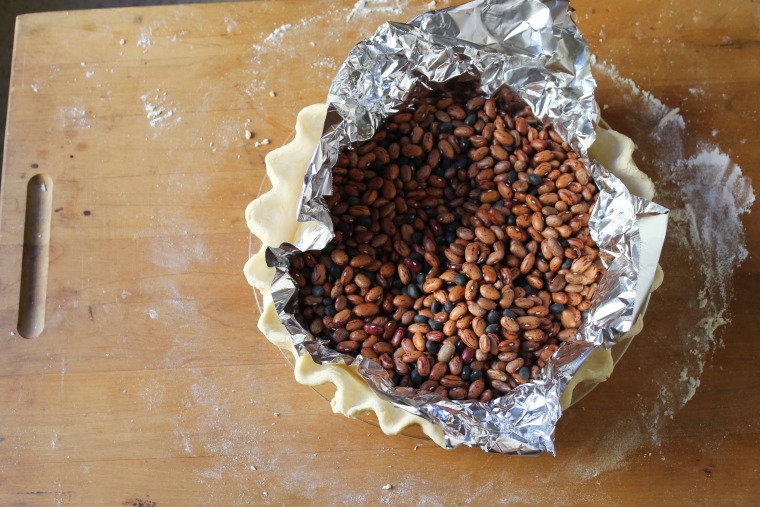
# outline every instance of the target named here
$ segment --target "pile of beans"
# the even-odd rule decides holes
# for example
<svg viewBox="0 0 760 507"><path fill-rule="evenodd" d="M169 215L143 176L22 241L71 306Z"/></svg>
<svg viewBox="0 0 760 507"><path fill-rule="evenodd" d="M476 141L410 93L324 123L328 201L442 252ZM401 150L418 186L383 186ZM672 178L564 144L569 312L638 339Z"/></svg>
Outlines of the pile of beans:
<svg viewBox="0 0 760 507"><path fill-rule="evenodd" d="M324 250L307 252L294 256L290 272L299 289L299 320L315 337L329 340L329 346L342 353L371 359L389 372L395 385L435 392L447 398L489 401L541 375L541 368L562 342L574 339L604 271L587 225L598 191L579 156L549 126L542 129L528 107L506 91L493 98L456 99L454 93L434 92L415 109L395 114L370 140L341 154L333 173L333 195L327 198L336 236Z"/></svg>

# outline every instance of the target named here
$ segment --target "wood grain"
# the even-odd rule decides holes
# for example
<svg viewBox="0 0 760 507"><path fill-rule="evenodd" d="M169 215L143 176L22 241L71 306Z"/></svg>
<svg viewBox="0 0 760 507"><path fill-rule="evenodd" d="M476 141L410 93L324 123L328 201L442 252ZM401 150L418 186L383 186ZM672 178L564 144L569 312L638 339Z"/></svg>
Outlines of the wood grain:
<svg viewBox="0 0 760 507"><path fill-rule="evenodd" d="M1 505L192 505L392 503L430 505L471 503L560 504L751 504L757 502L760 403L755 362L760 350L754 335L760 320L753 307L760 270L758 256L751 256L737 272L731 321L720 334L724 345L709 355L694 398L664 421L646 421L666 401L647 379L662 363L673 362L663 330L687 293L672 289L653 299L646 326L609 381L562 417L556 433L557 458L518 459L467 449L447 452L422 439L384 436L376 426L334 415L319 392L295 383L289 363L256 331L257 307L241 272L250 242L243 218L244 207L266 184L262 157L288 139L299 108L323 99L332 76L351 46L387 19L404 20L426 9L427 1L392 2L376 12L352 11L355 1L278 1L38 14L18 18L0 203L0 490ZM760 152L757 147L760 59L757 2L612 2L578 0L576 17L597 56L683 114L689 131L720 146L758 184ZM41 336L27 341L16 334L26 187L29 178L42 171L55 182L46 325ZM599 96L608 119L639 143L645 139L612 86L601 78ZM750 214L745 220L749 252L760 252L760 221ZM687 272L666 270L666 284L690 284Z"/></svg>

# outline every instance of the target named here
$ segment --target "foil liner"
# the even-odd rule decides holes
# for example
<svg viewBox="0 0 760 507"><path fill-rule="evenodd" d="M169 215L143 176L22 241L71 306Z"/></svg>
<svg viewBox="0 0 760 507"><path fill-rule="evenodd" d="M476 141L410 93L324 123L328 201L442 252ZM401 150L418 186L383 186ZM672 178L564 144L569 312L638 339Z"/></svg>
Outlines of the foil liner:
<svg viewBox="0 0 760 507"><path fill-rule="evenodd" d="M271 292L279 318L291 335L298 354L309 354L318 364L335 363L353 365L375 391L396 406L435 423L443 429L448 448L462 444L500 453L528 455L547 451L554 453L553 432L561 413L560 396L575 372L596 347L610 347L631 328L643 307L636 300L641 245L639 222L642 216L667 214L667 209L630 194L623 183L597 163L588 160L587 151L595 139L594 124L598 112L594 97L595 82L590 71L591 55L587 43L571 19L569 2L558 0L478 0L456 7L422 14L406 24L385 22L372 37L356 45L340 68L328 94L328 112L322 136L306 172L297 217L301 224L295 242L267 250L267 265L277 268ZM538 120L550 124L585 159L601 192L588 225L607 269L587 318L574 341L564 342L543 368L541 379L518 386L511 392L488 403L446 400L435 394L395 386L385 369L365 358L347 356L327 347L325 342L313 336L295 319L298 301L297 289L288 272L290 258L296 252L323 248L333 238L332 221L322 196L332 194L332 169L341 150L371 138L389 116L412 105L422 92L468 81L491 97L506 85L531 107Z"/></svg>

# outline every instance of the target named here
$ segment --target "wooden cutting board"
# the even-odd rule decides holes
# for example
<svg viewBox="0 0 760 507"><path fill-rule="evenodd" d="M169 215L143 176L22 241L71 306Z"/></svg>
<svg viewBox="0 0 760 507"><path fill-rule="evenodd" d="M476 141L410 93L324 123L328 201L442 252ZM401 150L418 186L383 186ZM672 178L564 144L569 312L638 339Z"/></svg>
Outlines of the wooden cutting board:
<svg viewBox="0 0 760 507"><path fill-rule="evenodd" d="M645 328L609 381L562 417L556 434L558 457L513 458L464 449L447 453L424 439L385 436L373 425L331 414L329 403L317 392L294 382L290 365L256 330L258 310L241 271L252 245L243 220L244 206L266 186L263 157L286 141L301 107L323 100L331 78L351 46L385 20L405 20L435 4L444 8L455 1L276 1L34 14L17 21L0 213L0 505L113 505L360 504L428 505L473 503L558 504L751 504L757 502L760 396L757 388L759 259L752 255L738 271L732 321L721 333L725 346L709 356L694 397L655 431L629 425L664 401L654 392L637 390L643 377L671 358ZM756 2L653 1L613 4L599 0L579 0L577 18L595 53L672 107L679 107L690 129L708 133L756 182L760 174L760 151L757 146L760 67L759 6ZM38 173L51 177L52 212L44 331L27 340L17 333L27 184ZM650 311L650 326L666 323L679 304L661 296ZM745 220L750 252L758 252L760 221L752 215ZM612 100L609 117L624 119Z"/></svg>

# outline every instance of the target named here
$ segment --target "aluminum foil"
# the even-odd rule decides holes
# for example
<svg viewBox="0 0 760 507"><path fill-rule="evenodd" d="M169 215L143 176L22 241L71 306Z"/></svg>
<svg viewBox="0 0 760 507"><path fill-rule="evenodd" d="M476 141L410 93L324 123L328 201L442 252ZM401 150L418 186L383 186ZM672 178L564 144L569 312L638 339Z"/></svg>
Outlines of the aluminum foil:
<svg viewBox="0 0 760 507"><path fill-rule="evenodd" d="M561 411L559 398L575 372L596 347L610 347L630 329L644 305L636 304L636 293L648 293L650 287L638 287L641 244L639 220L646 216L667 214L667 209L630 194L622 183L597 163L588 160L587 151L595 139L594 124L598 112L594 97L595 82L590 72L590 49L571 17L569 3L561 0L478 0L456 7L423 14L406 23L384 23L372 37L355 46L337 73L328 95L329 108L321 139L306 172L297 218L302 224L294 243L267 250L267 262L278 269L271 290L279 318L291 334L298 354L310 354L317 363L342 363L354 365L371 387L397 407L436 423L445 433L447 447L462 444L500 453L519 454L554 453L553 432ZM385 369L362 357L355 358L335 352L301 326L294 316L298 300L296 287L287 270L293 252L323 248L333 237L332 223L323 196L332 193L332 169L341 150L369 139L390 115L411 106L422 92L465 81L479 87L490 97L506 85L525 101L540 121L551 124L587 162L601 192L589 224L607 269L594 303L576 341L564 342L543 369L541 379L520 385L510 393L488 403L446 400L435 394L395 386Z"/></svg>

